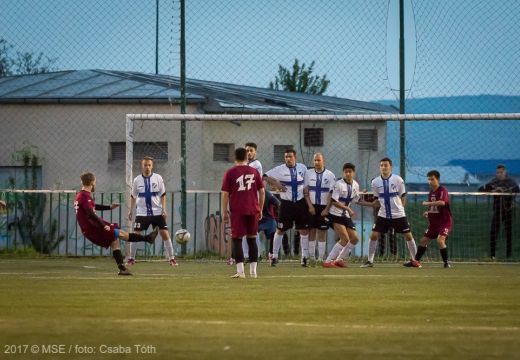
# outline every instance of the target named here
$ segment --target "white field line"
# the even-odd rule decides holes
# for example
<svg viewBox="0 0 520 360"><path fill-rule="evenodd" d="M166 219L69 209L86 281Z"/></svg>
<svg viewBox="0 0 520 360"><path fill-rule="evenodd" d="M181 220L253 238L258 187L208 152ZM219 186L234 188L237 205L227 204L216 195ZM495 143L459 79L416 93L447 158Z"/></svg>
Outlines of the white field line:
<svg viewBox="0 0 520 360"><path fill-rule="evenodd" d="M427 329L436 330L467 331L490 332L490 331L503 332L520 331L520 327L512 326L479 326L463 325L457 326L435 325L429 323L422 325L413 325L409 324L403 326L388 324L377 324L373 325L365 324L342 324L320 323L288 322L252 321L207 320L171 320L136 318L138 319L128 319L114 320L114 322L129 323L146 323L169 322L191 325L233 326L261 326L274 327L278 328L282 326L293 327L339 329L368 330L372 330L397 331L401 332L404 330L411 332Z"/></svg>

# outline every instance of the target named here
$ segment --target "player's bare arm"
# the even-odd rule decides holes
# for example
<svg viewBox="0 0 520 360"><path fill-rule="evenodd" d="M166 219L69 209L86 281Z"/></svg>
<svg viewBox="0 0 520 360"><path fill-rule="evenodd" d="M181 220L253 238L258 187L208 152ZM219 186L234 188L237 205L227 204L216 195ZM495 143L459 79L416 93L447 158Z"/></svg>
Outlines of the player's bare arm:
<svg viewBox="0 0 520 360"><path fill-rule="evenodd" d="M440 206L444 206L446 205L445 201L441 200L436 200L438 201L424 201L423 200L422 205L427 206L435 206L439 207Z"/></svg>
<svg viewBox="0 0 520 360"><path fill-rule="evenodd" d="M225 223L229 223L229 214L228 210L229 202L229 193L225 191L222 191L221 202L221 213L223 217L223 222ZM264 195L265 197L265 192Z"/></svg>
<svg viewBox="0 0 520 360"><path fill-rule="evenodd" d="M258 190L259 198L259 218L258 216L259 222L262 218L263 214L262 210L264 206L265 200L265 190L266 189L262 188Z"/></svg>
<svg viewBox="0 0 520 360"><path fill-rule="evenodd" d="M327 203L325 208L323 210L320 215L323 217L327 216L329 212L329 210L332 204L332 192L329 192L327 199Z"/></svg>
<svg viewBox="0 0 520 360"><path fill-rule="evenodd" d="M136 200L134 196L131 196L130 205L130 209L128 213L128 220L131 221L132 221L133 217L133 210L135 209L136 205Z"/></svg>
<svg viewBox="0 0 520 360"><path fill-rule="evenodd" d="M264 176L264 180L266 181L269 186L278 191L286 191L286 187L279 181L278 180L268 176Z"/></svg>
<svg viewBox="0 0 520 360"><path fill-rule="evenodd" d="M165 219L167 217L166 204L166 193L162 195L161 199L162 215Z"/></svg>
<svg viewBox="0 0 520 360"><path fill-rule="evenodd" d="M304 197L308 207L308 210L311 215L315 215L315 209L310 198L308 185L307 187L306 185L303 190Z"/></svg>

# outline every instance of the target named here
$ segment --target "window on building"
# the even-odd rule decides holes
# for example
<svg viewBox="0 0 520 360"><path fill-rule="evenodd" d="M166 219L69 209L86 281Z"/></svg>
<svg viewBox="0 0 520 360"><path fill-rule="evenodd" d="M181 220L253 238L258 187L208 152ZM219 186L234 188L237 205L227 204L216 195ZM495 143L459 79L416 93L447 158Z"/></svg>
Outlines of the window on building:
<svg viewBox="0 0 520 360"><path fill-rule="evenodd" d="M273 148L273 160L275 164L282 163L286 162L285 161L285 157L284 159L285 151L288 149L293 148L293 145L274 145Z"/></svg>
<svg viewBox="0 0 520 360"><path fill-rule="evenodd" d="M213 146L213 161L232 162L234 161L234 144L230 143L214 143Z"/></svg>
<svg viewBox="0 0 520 360"><path fill-rule="evenodd" d="M152 156L155 160L164 161L168 161L168 142L134 142L134 160L139 160L146 156ZM109 160L113 161L126 160L126 142L110 142L110 149Z"/></svg>
<svg viewBox="0 0 520 360"><path fill-rule="evenodd" d="M319 147L323 146L324 141L323 138L323 128L304 128L304 146L309 147Z"/></svg>
<svg viewBox="0 0 520 360"><path fill-rule="evenodd" d="M378 151L378 134L377 129L358 129L358 149L363 150Z"/></svg>

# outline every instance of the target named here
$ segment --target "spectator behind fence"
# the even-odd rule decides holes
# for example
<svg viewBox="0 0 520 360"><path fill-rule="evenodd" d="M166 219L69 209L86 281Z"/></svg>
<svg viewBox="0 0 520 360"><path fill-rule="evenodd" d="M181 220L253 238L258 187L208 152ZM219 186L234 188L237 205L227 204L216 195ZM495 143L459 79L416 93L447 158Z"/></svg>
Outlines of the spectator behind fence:
<svg viewBox="0 0 520 360"><path fill-rule="evenodd" d="M493 260L496 255L496 243L500 228L501 221L504 222L507 243L506 244L506 254L507 258L510 258L512 254L512 219L514 202L512 195L501 195L493 197L493 214L490 233L490 255ZM489 183L479 188L479 191L498 193L516 193L520 192L518 184L512 179L508 177L505 165L499 164L496 168L496 177L492 179Z"/></svg>

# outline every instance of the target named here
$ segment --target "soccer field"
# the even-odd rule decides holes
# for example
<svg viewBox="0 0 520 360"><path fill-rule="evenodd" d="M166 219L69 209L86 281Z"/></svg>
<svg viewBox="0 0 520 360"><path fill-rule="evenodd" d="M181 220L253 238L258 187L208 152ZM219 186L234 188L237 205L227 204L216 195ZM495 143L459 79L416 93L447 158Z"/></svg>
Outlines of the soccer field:
<svg viewBox="0 0 520 360"><path fill-rule="evenodd" d="M178 268L172 269L163 262L136 263L133 277L117 277L113 260L106 258L50 258L46 259L0 259L0 337L2 359L34 358L120 358L108 352L131 352L123 358L214 359L336 359L409 358L432 359L446 358L461 359L519 358L520 351L520 266L501 264L456 264L450 269L442 269L439 264L425 264L422 269L403 268L396 264L377 264L373 269L360 269L357 264L345 269L302 268L296 263L282 263L275 269L264 263L259 264L259 279L229 279L235 269L220 262L181 262Z"/></svg>

